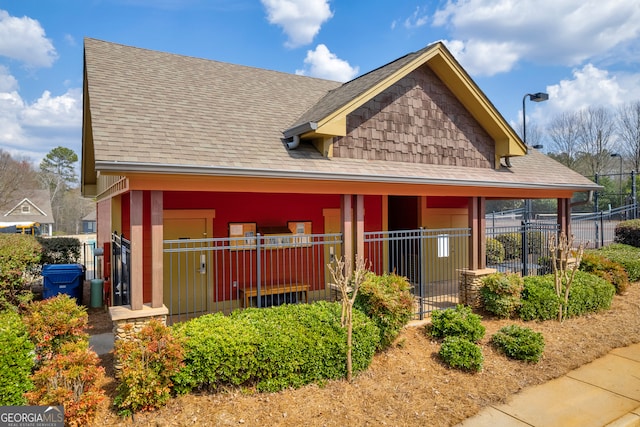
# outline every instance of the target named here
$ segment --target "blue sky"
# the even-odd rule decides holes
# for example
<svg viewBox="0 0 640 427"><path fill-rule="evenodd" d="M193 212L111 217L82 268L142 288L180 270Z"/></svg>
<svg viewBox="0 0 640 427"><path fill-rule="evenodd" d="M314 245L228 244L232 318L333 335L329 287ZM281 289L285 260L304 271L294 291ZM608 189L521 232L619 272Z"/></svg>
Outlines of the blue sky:
<svg viewBox="0 0 640 427"><path fill-rule="evenodd" d="M543 128L553 115L594 105L612 107L640 100L640 0L451 0L447 1L329 0L0 0L0 147L15 156L38 163L51 149L61 145L81 154L83 38L89 37L138 47L335 80L346 81L438 40L444 42L506 119L518 129L522 120L522 101L524 94L545 91L551 95L547 103L526 103L527 125Z"/></svg>

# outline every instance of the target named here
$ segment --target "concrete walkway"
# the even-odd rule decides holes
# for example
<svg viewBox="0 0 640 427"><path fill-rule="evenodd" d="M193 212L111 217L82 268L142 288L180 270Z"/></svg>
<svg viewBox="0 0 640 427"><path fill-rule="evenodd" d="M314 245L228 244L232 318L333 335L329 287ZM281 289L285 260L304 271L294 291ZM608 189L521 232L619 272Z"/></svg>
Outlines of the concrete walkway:
<svg viewBox="0 0 640 427"><path fill-rule="evenodd" d="M114 347L114 333L101 333L103 334L90 335L89 340L89 344L92 349L100 356L109 353Z"/></svg>
<svg viewBox="0 0 640 427"><path fill-rule="evenodd" d="M476 415L459 424L460 427L524 427L528 426L551 427L617 427L640 426L640 344L635 344L628 347L616 349L605 356L568 373L564 376L540 385L528 388L511 397L507 403L486 408Z"/></svg>

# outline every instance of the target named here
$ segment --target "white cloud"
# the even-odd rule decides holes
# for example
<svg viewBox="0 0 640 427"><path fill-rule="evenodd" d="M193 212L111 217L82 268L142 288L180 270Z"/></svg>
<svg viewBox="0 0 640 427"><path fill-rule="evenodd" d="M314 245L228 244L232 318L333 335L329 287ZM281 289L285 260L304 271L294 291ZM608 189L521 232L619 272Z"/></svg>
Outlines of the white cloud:
<svg viewBox="0 0 640 427"><path fill-rule="evenodd" d="M320 30L321 25L332 17L333 13L330 9L328 0L261 0L267 11L269 23L281 26L289 40L284 44L288 47L293 48L305 45L311 43Z"/></svg>
<svg viewBox="0 0 640 427"><path fill-rule="evenodd" d="M610 75L608 71L599 69L591 64L588 64L583 67L573 71L573 79L562 80L557 84L547 87L550 99L553 108L563 111L571 110L576 111L591 106L614 106L623 102L624 96L624 91L620 86L615 76Z"/></svg>
<svg viewBox="0 0 640 427"><path fill-rule="evenodd" d="M428 21L428 16L424 8L417 7L413 14L404 21L405 28L410 29L418 28L424 26Z"/></svg>
<svg viewBox="0 0 640 427"><path fill-rule="evenodd" d="M519 61L531 61L539 64L576 66L587 60L610 54L611 50L622 47L640 36L640 2L634 1L568 0L521 0L517 2L510 0L451 0L442 8L437 10L433 17L433 25L446 27L457 40L464 44L462 63L466 68L468 59L475 68L477 74L489 75L509 70Z"/></svg>
<svg viewBox="0 0 640 427"><path fill-rule="evenodd" d="M30 158L36 167L41 160L50 150L57 146L64 146L73 149L76 153L80 153L80 134L82 123L82 95L80 89L71 89L59 96L52 96L50 92L45 91L40 98L31 104L26 103L17 91L17 81L0 66L0 147L16 158Z"/></svg>
<svg viewBox="0 0 640 427"><path fill-rule="evenodd" d="M445 39L444 43L454 56L463 66L467 72L473 75L493 75L498 73L510 71L519 58L517 51L517 47L510 42L487 42L479 40L472 40L466 43L459 40L446 41Z"/></svg>
<svg viewBox="0 0 640 427"><path fill-rule="evenodd" d="M73 128L81 125L80 120L82 116L82 95L80 89L71 89L61 96L51 97L50 91L45 91L41 97L34 103L26 107L21 113L21 121L25 126L43 128Z"/></svg>
<svg viewBox="0 0 640 427"><path fill-rule="evenodd" d="M359 67L353 67L346 61L339 58L333 53L323 44L319 44L316 49L307 51L307 55L304 61L306 67L302 70L296 70L296 74L301 75L308 75L314 77L343 82L353 79L358 73Z"/></svg>
<svg viewBox="0 0 640 427"><path fill-rule="evenodd" d="M8 57L22 62L29 67L50 67L57 58L57 53L51 41L46 38L44 29L41 27L39 22L28 17L19 18L11 16L4 10L0 10L0 56Z"/></svg>

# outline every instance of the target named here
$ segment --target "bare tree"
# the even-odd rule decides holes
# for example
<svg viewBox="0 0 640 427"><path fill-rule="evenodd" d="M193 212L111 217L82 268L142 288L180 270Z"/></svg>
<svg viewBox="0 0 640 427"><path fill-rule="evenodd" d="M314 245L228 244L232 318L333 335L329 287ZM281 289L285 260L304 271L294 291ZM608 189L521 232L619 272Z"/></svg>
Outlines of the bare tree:
<svg viewBox="0 0 640 427"><path fill-rule="evenodd" d="M547 128L547 132L551 141L551 145L550 150L555 154L554 158L570 168L575 169L578 158L578 154L581 150L580 128L580 114L565 112L554 117L551 121Z"/></svg>
<svg viewBox="0 0 640 427"><path fill-rule="evenodd" d="M568 316L568 300L572 284L581 261L584 251L584 244L582 243L576 248L573 247L574 240L573 236L568 236L562 231L556 242L555 234L551 236L548 244L549 250L552 256L552 263L554 274L555 292L560 302L558 310L558 321L561 322Z"/></svg>
<svg viewBox="0 0 640 427"><path fill-rule="evenodd" d="M579 112L580 122L580 136L583 158L587 161L589 174L593 175L602 173L610 163L610 154L615 151L614 142L615 123L610 110L603 107L590 107Z"/></svg>
<svg viewBox="0 0 640 427"><path fill-rule="evenodd" d="M638 171L640 168L640 101L633 102L625 104L618 109L616 115L617 131L621 150L626 158L633 164L633 170Z"/></svg>
<svg viewBox="0 0 640 427"><path fill-rule="evenodd" d="M19 160L13 159L9 153L0 148L0 207L4 207L11 200L19 197L20 193L26 193L26 191L39 188L36 178L35 170L27 160Z"/></svg>
<svg viewBox="0 0 640 427"><path fill-rule="evenodd" d="M352 273L351 263L343 257L335 261L335 264L328 264L329 271L331 272L333 279L340 292L340 296L342 304L341 324L343 328L347 328L347 356L346 360L347 376L347 381L351 382L352 378L352 340L353 320L352 316L354 303L360 286L364 280L367 273L365 260L360 256L356 256L356 266Z"/></svg>

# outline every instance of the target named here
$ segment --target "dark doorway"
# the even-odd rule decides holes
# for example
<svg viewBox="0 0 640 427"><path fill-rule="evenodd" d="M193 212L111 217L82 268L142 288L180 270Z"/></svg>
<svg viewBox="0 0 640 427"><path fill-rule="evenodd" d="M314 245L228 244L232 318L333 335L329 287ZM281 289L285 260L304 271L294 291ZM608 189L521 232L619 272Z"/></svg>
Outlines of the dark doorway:
<svg viewBox="0 0 640 427"><path fill-rule="evenodd" d="M389 196L388 201L388 227L389 231L406 230L414 230L418 228L418 197L414 196Z"/></svg>
<svg viewBox="0 0 640 427"><path fill-rule="evenodd" d="M418 197L414 196L389 196L388 203L388 229L390 233L389 250L389 270L399 275L407 277L411 283L415 286L419 285L420 269L420 258L419 254L420 242L420 233L416 231L419 227L418 214Z"/></svg>

